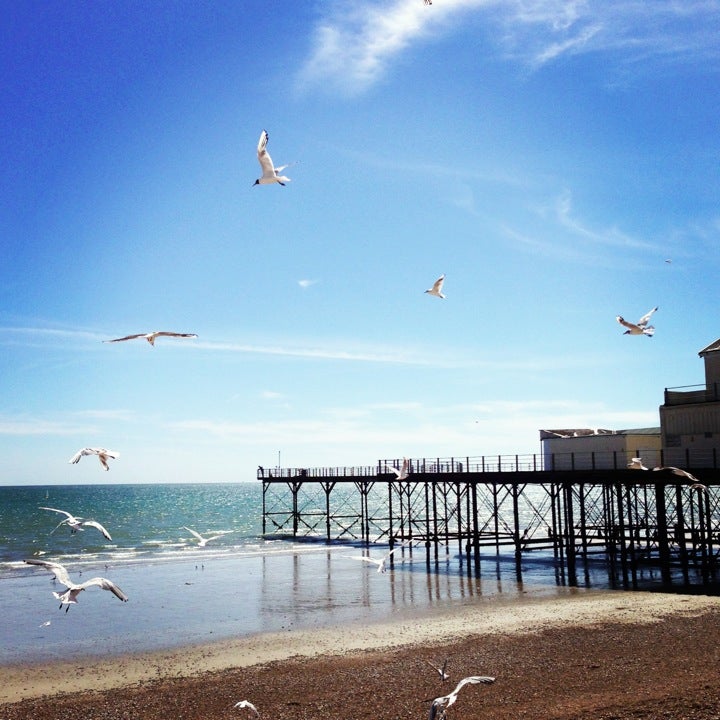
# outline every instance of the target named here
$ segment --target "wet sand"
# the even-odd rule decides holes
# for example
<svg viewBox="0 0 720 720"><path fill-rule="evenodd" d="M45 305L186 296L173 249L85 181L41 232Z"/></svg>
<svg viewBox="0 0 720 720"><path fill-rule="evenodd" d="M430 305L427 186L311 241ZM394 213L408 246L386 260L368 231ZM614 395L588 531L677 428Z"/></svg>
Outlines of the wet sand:
<svg viewBox="0 0 720 720"><path fill-rule="evenodd" d="M394 622L278 632L171 651L65 663L0 667L0 719L9 720L81 716L103 718L194 718L206 720L247 716L247 712L233 709L234 703L245 698L256 704L263 718L427 718L431 698L447 693L462 676L477 674L495 676L494 685L465 687L447 718L586 718L623 720L627 718L720 718L720 599L704 596L612 591L582 591L567 597L467 605L406 615ZM428 662L439 664L447 657L451 680L443 684Z"/></svg>

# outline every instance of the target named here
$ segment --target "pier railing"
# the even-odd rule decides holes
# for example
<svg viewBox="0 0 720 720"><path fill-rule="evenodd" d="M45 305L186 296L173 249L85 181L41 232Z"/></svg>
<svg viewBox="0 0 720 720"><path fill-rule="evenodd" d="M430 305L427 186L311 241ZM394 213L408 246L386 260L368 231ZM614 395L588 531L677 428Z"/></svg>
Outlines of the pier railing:
<svg viewBox="0 0 720 720"><path fill-rule="evenodd" d="M674 466L689 470L718 469L720 460L716 449L670 449L660 450L600 451L542 454L544 453L408 459L409 474L434 475L476 473L550 472L588 470L625 470L633 458L640 458L643 466L649 470L661 466ZM257 478L269 482L286 480L291 478L308 479L347 479L389 476L395 478L394 468L402 468L403 458L381 459L375 465L318 467L304 468L258 467Z"/></svg>

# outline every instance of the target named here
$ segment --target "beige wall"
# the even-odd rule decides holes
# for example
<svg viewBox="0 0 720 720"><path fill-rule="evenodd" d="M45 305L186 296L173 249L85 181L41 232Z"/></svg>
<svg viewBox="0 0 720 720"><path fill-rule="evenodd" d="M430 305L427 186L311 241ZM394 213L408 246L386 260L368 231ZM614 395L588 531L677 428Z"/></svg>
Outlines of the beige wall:
<svg viewBox="0 0 720 720"><path fill-rule="evenodd" d="M562 438L548 438L542 440L545 469L588 469L593 467L600 469L625 468L631 457L640 457L647 468L659 464L662 441L660 434L626 434L607 434Z"/></svg>

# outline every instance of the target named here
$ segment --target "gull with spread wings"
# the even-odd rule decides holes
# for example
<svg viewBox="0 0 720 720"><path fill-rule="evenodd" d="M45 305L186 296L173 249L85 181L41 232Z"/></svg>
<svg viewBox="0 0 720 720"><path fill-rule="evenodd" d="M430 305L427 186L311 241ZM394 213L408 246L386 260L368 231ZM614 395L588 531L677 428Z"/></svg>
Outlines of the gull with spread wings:
<svg viewBox="0 0 720 720"><path fill-rule="evenodd" d="M280 175L283 170L289 166L288 164L277 167L275 167L271 158L267 150L267 145L269 137L267 131L263 130L260 136L257 148L257 157L262 170L262 176L255 181L254 185L264 185L277 183L283 186L288 182L290 182L290 178Z"/></svg>
<svg viewBox="0 0 720 720"><path fill-rule="evenodd" d="M79 593L87 589L88 587L97 586L104 590L110 591L123 602L127 602L128 598L116 584L106 578L96 577L91 579L81 584L76 584L71 580L65 567L58 563L47 561L32 559L23 561L26 563L43 567L51 571L59 582L67 588L63 593L53 592L53 596L61 602L60 609L66 604L66 612L68 611L71 604L77 604L77 597Z"/></svg>
<svg viewBox="0 0 720 720"><path fill-rule="evenodd" d="M153 331L148 333L139 333L104 341L106 343L113 343L126 341L144 337L153 347L157 337L168 337L191 338L196 338L198 334L190 333L181 333L166 331Z"/></svg>
<svg viewBox="0 0 720 720"><path fill-rule="evenodd" d="M50 534L54 533L57 529L63 525L68 525L71 530L71 534L84 530L84 527L93 527L100 531L105 538L111 542L112 538L107 530L99 523L93 520L85 520L80 517L76 517L66 511L53 508L41 506L38 508L59 513L66 515L66 518L57 525Z"/></svg>
<svg viewBox="0 0 720 720"><path fill-rule="evenodd" d="M459 691L466 685L471 684L490 684L495 682L495 677L479 676L471 676L462 679L457 685L453 691L446 695L433 699L428 720L441 720L445 717L447 709L457 701Z"/></svg>
<svg viewBox="0 0 720 720"><path fill-rule="evenodd" d="M644 315L636 324L625 320L622 316L616 316L616 321L628 329L622 334L639 335L645 335L649 337L653 336L655 330L653 326L647 325L653 313L657 311L658 307L656 306Z"/></svg>
<svg viewBox="0 0 720 720"><path fill-rule="evenodd" d="M83 456L94 455L98 456L100 462L105 470L109 471L108 457L109 458L117 459L120 454L116 451L107 450L103 448L91 448L87 447L79 450L68 462L71 464L77 464Z"/></svg>
<svg viewBox="0 0 720 720"><path fill-rule="evenodd" d="M439 298L445 299L445 295L442 293L442 289L445 277L444 273L436 280L432 287L424 291L426 293Z"/></svg>
<svg viewBox="0 0 720 720"><path fill-rule="evenodd" d="M220 537L225 534L231 533L233 531L222 531L217 534L208 537L204 537L193 529L183 526L183 528L192 534L198 541L198 547L205 547L207 543Z"/></svg>

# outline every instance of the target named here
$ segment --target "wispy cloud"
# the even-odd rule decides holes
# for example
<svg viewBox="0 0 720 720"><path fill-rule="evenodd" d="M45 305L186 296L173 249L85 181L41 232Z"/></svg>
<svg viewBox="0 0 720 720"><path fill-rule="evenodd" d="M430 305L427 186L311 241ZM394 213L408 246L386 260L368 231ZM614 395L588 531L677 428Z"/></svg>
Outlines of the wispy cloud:
<svg viewBox="0 0 720 720"><path fill-rule="evenodd" d="M314 41L310 56L300 71L299 79L300 85L313 85L330 80L337 88L349 94L362 92L380 79L386 71L388 63L415 41L441 31L450 14L458 10L490 4L494 0L446 0L431 7L426 6L416 0L401 0L374 2L368 1L361 3L336 2L326 3L327 14L320 19L314 31Z"/></svg>
<svg viewBox="0 0 720 720"><path fill-rule="evenodd" d="M425 352L393 347L341 349L343 342L335 340L324 345L312 346L303 346L287 344L268 345L225 342L201 341L194 343L193 347L199 350L233 353L267 355L322 360L331 360L421 366L450 367L469 366L473 361L464 357L459 352L454 358L450 355L440 358L429 350Z"/></svg>
<svg viewBox="0 0 720 720"><path fill-rule="evenodd" d="M61 416L35 416L27 414L19 415L0 415L0 435L17 436L87 436L98 432L104 423L109 422L115 426L119 422L133 422L138 418L132 411L117 409L88 409L90 410L74 411Z"/></svg>
<svg viewBox="0 0 720 720"><path fill-rule="evenodd" d="M7 326L0 328L0 344L29 345L44 345L51 343L56 345L86 343L97 343L103 341L104 337L95 332L81 329L60 329L45 327L17 327Z"/></svg>
<svg viewBox="0 0 720 720"><path fill-rule="evenodd" d="M282 447L284 456L297 458L303 465L352 464L359 457L368 465L378 459L405 455L417 458L466 454L531 453L539 447L539 430L552 428L599 427L614 429L655 426L659 423L656 409L634 409L614 411L600 402L548 400L527 401L490 401L479 403L432 405L421 403L394 403L318 408L306 412L303 418L255 422L208 419L190 419L169 423L169 430L213 443L252 447L256 454L268 453Z"/></svg>
<svg viewBox="0 0 720 720"><path fill-rule="evenodd" d="M314 28L311 51L298 76L300 87L322 85L353 95L364 92L386 75L391 62L414 44L445 34L460 24L464 12L476 11L487 30L487 46L497 46L497 53L535 70L562 57L590 52L612 53L621 62L653 57L670 62L690 59L719 60L720 51L717 41L720 5L718 0L691 2L664 0L648 3L626 0L595 2L583 0L446 0L427 6L415 0L389 0L355 3L337 0L324 3L324 13Z"/></svg>
<svg viewBox="0 0 720 720"><path fill-rule="evenodd" d="M553 207L555 218L560 225L572 233L576 237L594 243L616 247L620 247L660 252L660 248L647 241L633 237L615 228L596 230L589 227L580 221L573 213L572 196L569 191L565 191L556 198Z"/></svg>
<svg viewBox="0 0 720 720"><path fill-rule="evenodd" d="M305 279L302 279L298 280L298 285L303 289L305 289L317 283L317 280Z"/></svg>

